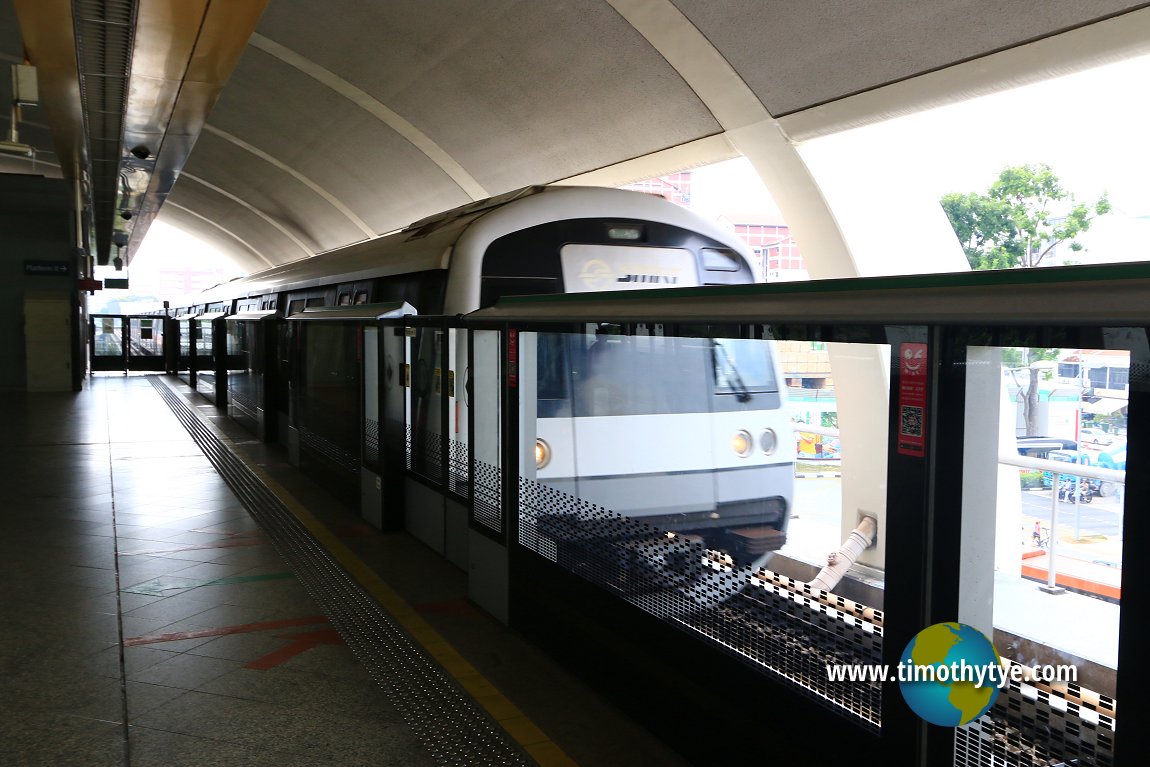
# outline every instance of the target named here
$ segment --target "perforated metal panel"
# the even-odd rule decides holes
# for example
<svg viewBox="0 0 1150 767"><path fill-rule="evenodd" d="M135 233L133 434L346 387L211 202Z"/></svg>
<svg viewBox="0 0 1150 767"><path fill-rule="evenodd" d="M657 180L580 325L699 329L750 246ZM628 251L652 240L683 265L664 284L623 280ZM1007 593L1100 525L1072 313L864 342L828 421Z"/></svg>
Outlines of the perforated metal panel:
<svg viewBox="0 0 1150 767"><path fill-rule="evenodd" d="M342 447L307 429L301 427L299 431L301 446L308 450L314 455L321 458L335 468L357 478L360 467L360 458Z"/></svg>
<svg viewBox="0 0 1150 767"><path fill-rule="evenodd" d="M496 533L503 533L502 512L502 468L476 460L474 468L473 508L473 520L478 524Z"/></svg>
<svg viewBox="0 0 1150 767"><path fill-rule="evenodd" d="M828 681L827 664L878 664L882 655L883 612L766 570L735 569L722 563L721 558L690 537L676 535L537 482L520 477L519 543L554 563L657 616L703 638L714 649L739 658L762 673L787 682L816 701L871 730L877 731L881 714L881 687L877 684Z"/></svg>
<svg viewBox="0 0 1150 767"><path fill-rule="evenodd" d="M470 468L468 460L468 447L466 443L452 439L449 442L449 490L459 495L466 497L470 495Z"/></svg>
<svg viewBox="0 0 1150 767"><path fill-rule="evenodd" d="M421 430L417 431L408 425L407 429L408 459L407 468L412 471L438 484L442 481L443 474L442 467L442 436L436 433Z"/></svg>
<svg viewBox="0 0 1150 767"><path fill-rule="evenodd" d="M1114 764L1116 706L1114 699L1071 684L1062 689L1039 683L1027 683L1012 680L1008 687L1002 689L990 712L977 720L956 730L954 767L1047 767L1051 765L1078 765L1096 767L1107 767Z"/></svg>
<svg viewBox="0 0 1150 767"><path fill-rule="evenodd" d="M373 419L364 418L364 438L365 462L372 463L378 461L380 444L379 440L380 432L379 422Z"/></svg>

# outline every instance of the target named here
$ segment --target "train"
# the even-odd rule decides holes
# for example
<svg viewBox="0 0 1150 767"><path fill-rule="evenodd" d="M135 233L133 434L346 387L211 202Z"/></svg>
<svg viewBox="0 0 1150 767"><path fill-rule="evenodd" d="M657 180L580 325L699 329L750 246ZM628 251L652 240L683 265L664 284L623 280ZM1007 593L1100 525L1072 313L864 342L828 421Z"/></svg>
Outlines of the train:
<svg viewBox="0 0 1150 767"><path fill-rule="evenodd" d="M499 402L473 390L489 358L489 335L464 330L467 315L511 296L739 285L754 282L751 251L734 234L658 196L616 189L554 186L523 189L422 219L400 231L263 271L169 304L170 366L263 439L285 442L295 463L354 502L362 498L363 472L387 462L387 444L403 443L394 457L408 474L469 500L498 528L498 479L481 484L499 472L498 446L473 434L499 433ZM795 445L778 358L770 340L726 337L721 328L690 329L586 323L563 331L520 332L515 340L522 444L519 477L558 499L576 500L689 543L690 557L727 576L761 566L783 545L793 496ZM647 564L657 571L684 567L661 553Z"/></svg>

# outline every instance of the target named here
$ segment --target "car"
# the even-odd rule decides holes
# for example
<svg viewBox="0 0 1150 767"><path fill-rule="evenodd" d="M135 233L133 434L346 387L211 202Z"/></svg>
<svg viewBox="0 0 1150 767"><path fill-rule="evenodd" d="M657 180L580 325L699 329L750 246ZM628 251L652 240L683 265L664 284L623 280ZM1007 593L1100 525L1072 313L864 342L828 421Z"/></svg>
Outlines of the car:
<svg viewBox="0 0 1150 767"><path fill-rule="evenodd" d="M1080 430L1079 441L1084 444L1090 444L1104 446L1110 445L1113 441L1112 435L1100 429L1092 428L1084 428Z"/></svg>
<svg viewBox="0 0 1150 767"><path fill-rule="evenodd" d="M1099 453L1097 457L1097 465L1102 468L1126 471L1126 446L1124 442L1117 446ZM1117 483L1107 480L1100 482L1099 495L1106 497L1116 494L1117 489Z"/></svg>

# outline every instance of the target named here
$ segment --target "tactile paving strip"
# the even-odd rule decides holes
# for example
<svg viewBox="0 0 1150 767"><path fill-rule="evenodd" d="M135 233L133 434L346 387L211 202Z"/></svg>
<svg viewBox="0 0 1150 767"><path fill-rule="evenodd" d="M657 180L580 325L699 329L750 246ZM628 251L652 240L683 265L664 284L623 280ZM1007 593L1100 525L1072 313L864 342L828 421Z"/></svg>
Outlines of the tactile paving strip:
<svg viewBox="0 0 1150 767"><path fill-rule="evenodd" d="M339 565L271 491L207 429L184 400L158 377L150 378L155 387L290 566L311 597L316 600L365 668L387 693L423 745L439 763L449 765L530 765L534 764L496 721L492 719L404 629Z"/></svg>

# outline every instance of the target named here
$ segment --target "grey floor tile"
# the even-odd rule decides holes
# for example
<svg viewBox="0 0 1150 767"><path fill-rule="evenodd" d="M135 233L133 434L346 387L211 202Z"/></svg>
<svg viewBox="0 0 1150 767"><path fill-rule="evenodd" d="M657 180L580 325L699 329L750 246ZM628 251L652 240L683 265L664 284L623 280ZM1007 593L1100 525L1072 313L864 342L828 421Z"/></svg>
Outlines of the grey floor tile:
<svg viewBox="0 0 1150 767"><path fill-rule="evenodd" d="M170 702L179 697L188 693L185 689L161 685L156 685L139 682L129 681L125 682L124 688L126 696L129 722L134 725L146 714L161 706Z"/></svg>
<svg viewBox="0 0 1150 767"><path fill-rule="evenodd" d="M80 717L31 715L21 713L8 713L0 719L0 765L83 765L87 767L118 767L126 762L123 724Z"/></svg>
<svg viewBox="0 0 1150 767"><path fill-rule="evenodd" d="M129 674L127 678L132 681L176 687L188 690L194 690L218 677L235 670L243 665L237 661L193 655L182 653L141 671Z"/></svg>
<svg viewBox="0 0 1150 767"><path fill-rule="evenodd" d="M282 601L251 605L218 604L190 618L188 622L192 625L209 628L244 625L269 621L308 617L303 613L304 609L298 601ZM313 608L311 615L320 615L318 608ZM204 587L216 592L220 587Z"/></svg>
<svg viewBox="0 0 1150 767"><path fill-rule="evenodd" d="M133 767L235 767L240 764L246 767L313 767L317 763L305 757L298 757L279 751L258 750L244 745L228 741L136 726L131 729L131 750Z"/></svg>

